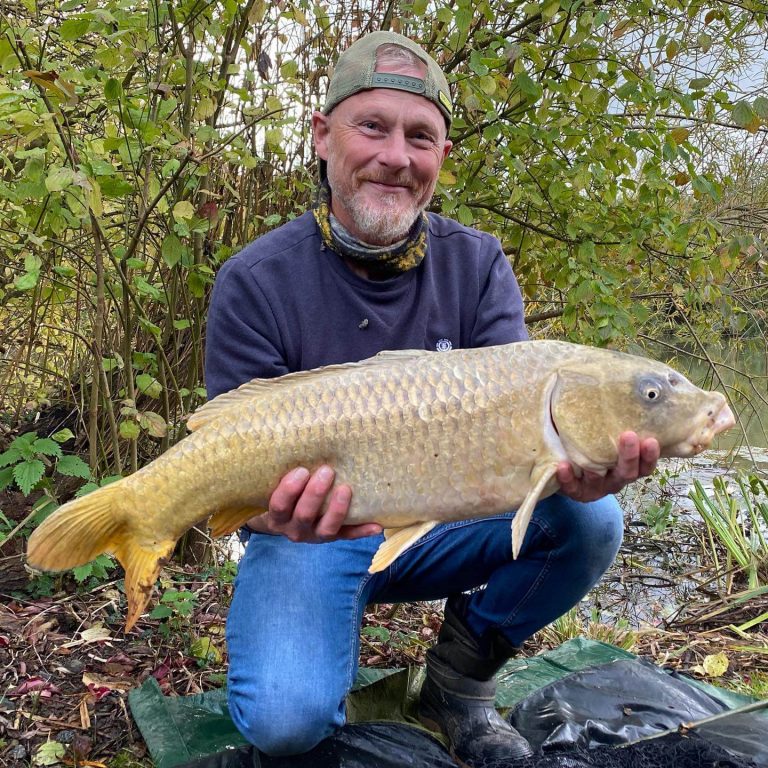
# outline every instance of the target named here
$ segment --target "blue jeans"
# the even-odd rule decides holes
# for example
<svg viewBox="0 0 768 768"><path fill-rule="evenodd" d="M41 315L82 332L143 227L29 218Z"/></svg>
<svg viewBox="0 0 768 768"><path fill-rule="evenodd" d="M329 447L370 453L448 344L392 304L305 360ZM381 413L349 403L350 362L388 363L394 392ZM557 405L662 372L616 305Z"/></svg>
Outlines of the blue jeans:
<svg viewBox="0 0 768 768"><path fill-rule="evenodd" d="M623 515L613 496L585 505L555 494L537 505L518 560L511 559L511 514L437 526L381 573L369 574L367 568L384 536L321 544L296 544L281 536L252 535L240 565L227 624L229 710L242 735L267 755L305 753L345 723L345 697L354 682L358 664L360 624L366 604L432 600L485 585L471 595L465 620L480 640L489 629L498 629L515 646L574 606L596 584L615 558L623 532Z"/></svg>

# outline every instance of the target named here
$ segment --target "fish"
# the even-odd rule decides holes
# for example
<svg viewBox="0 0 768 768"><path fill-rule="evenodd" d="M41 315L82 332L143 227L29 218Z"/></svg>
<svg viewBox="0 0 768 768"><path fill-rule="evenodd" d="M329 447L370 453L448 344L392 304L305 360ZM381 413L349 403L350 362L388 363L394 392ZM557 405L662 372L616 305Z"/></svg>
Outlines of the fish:
<svg viewBox="0 0 768 768"><path fill-rule="evenodd" d="M104 552L113 553L125 570L128 631L146 608L161 568L184 532L207 521L213 537L232 533L254 515L266 513L271 494L282 477L295 467L334 466L337 483L348 483L354 492L345 524L375 522L383 525L385 539L373 557L370 572L380 572L436 524L517 510L512 526L512 553L518 557L536 502L558 491L556 468L561 461L570 461L577 473L587 470L603 474L617 463L617 437L626 429L659 440L662 456L690 457L708 447L716 435L736 423L723 393L703 391L664 363L626 353L554 340L536 340L489 347L435 352L416 350L387 351L365 360L251 381L208 402L188 417L190 434L135 473L61 506L35 529L28 542L27 561L35 569L58 571L85 564Z"/></svg>

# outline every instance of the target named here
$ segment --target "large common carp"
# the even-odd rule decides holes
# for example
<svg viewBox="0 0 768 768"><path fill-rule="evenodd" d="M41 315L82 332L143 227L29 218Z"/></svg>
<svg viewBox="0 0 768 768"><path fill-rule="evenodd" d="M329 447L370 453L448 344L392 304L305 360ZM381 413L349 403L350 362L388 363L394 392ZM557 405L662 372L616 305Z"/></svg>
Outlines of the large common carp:
<svg viewBox="0 0 768 768"><path fill-rule="evenodd" d="M513 525L513 553L517 556L536 501L557 491L556 465L566 459L578 468L604 472L617 462L617 438L624 429L658 438L664 456L692 456L709 445L716 434L732 426L735 420L722 393L703 391L666 365L628 354L554 341L532 341L486 348L435 353L419 351L386 352L359 363L331 366L269 380L256 379L203 405L187 422L192 433L135 474L64 505L38 527L29 539L28 560L37 569L60 570L78 566L105 552L113 552L124 567L129 629L144 610L162 563L185 530L208 519L214 537L235 530L251 516L264 511L280 478L297 465L312 469L326 462L336 469L336 483L349 483L354 493L346 523L378 522L385 527L386 539L373 559L371 571L381 570L438 522L487 516L518 508Z"/></svg>

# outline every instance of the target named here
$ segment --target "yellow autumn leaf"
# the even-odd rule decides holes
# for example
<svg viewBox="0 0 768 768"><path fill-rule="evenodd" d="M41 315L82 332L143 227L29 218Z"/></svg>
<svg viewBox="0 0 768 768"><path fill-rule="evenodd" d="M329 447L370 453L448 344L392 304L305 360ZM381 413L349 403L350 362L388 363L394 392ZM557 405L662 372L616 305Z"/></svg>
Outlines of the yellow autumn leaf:
<svg viewBox="0 0 768 768"><path fill-rule="evenodd" d="M194 206L188 201L182 201L175 204L173 208L173 215L175 219L191 219L194 214Z"/></svg>
<svg viewBox="0 0 768 768"><path fill-rule="evenodd" d="M221 653L211 639L207 637L199 637L192 642L190 646L190 653L193 657L214 663L220 663L222 659Z"/></svg>
<svg viewBox="0 0 768 768"><path fill-rule="evenodd" d="M91 186L89 193L89 207L96 217L101 217L103 214L103 204L100 185L93 179L89 179Z"/></svg>
<svg viewBox="0 0 768 768"><path fill-rule="evenodd" d="M719 652L721 653L707 655L703 661L703 667L707 675L711 677L720 677L727 671L729 664L728 658L724 652Z"/></svg>
<svg viewBox="0 0 768 768"><path fill-rule="evenodd" d="M439 183L444 186L451 186L455 185L457 180L454 174L450 171L446 169L441 169L439 173Z"/></svg>

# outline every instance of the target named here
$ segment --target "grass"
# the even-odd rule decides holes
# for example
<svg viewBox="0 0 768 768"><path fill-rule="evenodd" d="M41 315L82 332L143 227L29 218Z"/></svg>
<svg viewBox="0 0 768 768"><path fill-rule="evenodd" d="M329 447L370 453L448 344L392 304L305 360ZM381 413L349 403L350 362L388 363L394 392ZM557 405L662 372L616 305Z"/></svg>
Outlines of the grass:
<svg viewBox="0 0 768 768"><path fill-rule="evenodd" d="M738 693L750 696L757 699L762 700L768 699L768 672L752 671L742 677L737 681L730 683L729 687Z"/></svg>
<svg viewBox="0 0 768 768"><path fill-rule="evenodd" d="M738 489L738 498L723 477L714 478L712 494L707 493L700 482L695 480L689 496L705 523L710 556L718 573L723 574L725 591L729 594L733 590L735 573L745 573L749 589L757 589L764 582L764 572L768 566L768 486L755 475L738 474L735 479L735 484Z"/></svg>
<svg viewBox="0 0 768 768"><path fill-rule="evenodd" d="M106 763L109 768L153 768L153 762L149 757L143 758L138 758L126 749L117 754Z"/></svg>
<svg viewBox="0 0 768 768"><path fill-rule="evenodd" d="M571 639L582 637L614 645L627 651L633 651L637 640L637 635L629 626L625 619L620 619L613 626L599 621L599 613L593 611L589 620L584 619L576 606L536 634L535 640L554 648Z"/></svg>

